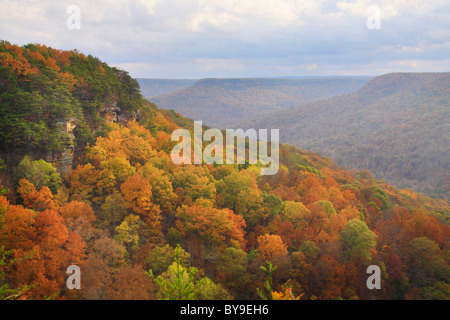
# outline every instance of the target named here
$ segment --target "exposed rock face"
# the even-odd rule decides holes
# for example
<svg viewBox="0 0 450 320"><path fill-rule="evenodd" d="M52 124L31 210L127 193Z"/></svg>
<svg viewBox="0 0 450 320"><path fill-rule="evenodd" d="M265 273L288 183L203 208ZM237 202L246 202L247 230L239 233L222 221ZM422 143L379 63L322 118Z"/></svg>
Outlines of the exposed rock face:
<svg viewBox="0 0 450 320"><path fill-rule="evenodd" d="M74 139L75 137L73 133L73 131L76 127L78 122L77 119L74 118L63 121L57 122L56 125L59 126L61 131L67 133L71 139Z"/></svg>
<svg viewBox="0 0 450 320"><path fill-rule="evenodd" d="M125 124L131 121L139 121L139 112L131 112L123 111L117 106L117 102L114 102L110 103L106 103L100 113L100 116L104 119L106 124L111 123L116 123Z"/></svg>
<svg viewBox="0 0 450 320"><path fill-rule="evenodd" d="M112 103L105 103L104 107L103 108L100 112L100 116L105 120L105 123L118 122L118 114L120 114L121 110L117 105L117 101Z"/></svg>
<svg viewBox="0 0 450 320"><path fill-rule="evenodd" d="M45 156L45 160L53 165L63 177L68 175L71 170L73 165L74 147L73 141L75 138L73 131L77 125L77 119L72 118L72 119L63 120L56 123L56 127L60 128L61 132L66 134L68 138L63 151L59 152L48 152Z"/></svg>
<svg viewBox="0 0 450 320"><path fill-rule="evenodd" d="M75 138L73 131L77 125L77 119L68 119L59 121L56 123L56 127L60 128L61 132L66 134L68 137L64 150L60 152L49 152L44 156L44 160L52 164L63 177L68 175L72 169L74 161L75 150L73 142ZM106 124L113 123L125 124L131 121L139 121L139 112L124 112L117 105L117 101L105 103L104 108L101 110L99 115L103 118ZM78 151L81 151L80 147Z"/></svg>
<svg viewBox="0 0 450 320"><path fill-rule="evenodd" d="M139 122L139 110L136 112L121 112L117 117L117 122L121 124L125 124L131 121Z"/></svg>

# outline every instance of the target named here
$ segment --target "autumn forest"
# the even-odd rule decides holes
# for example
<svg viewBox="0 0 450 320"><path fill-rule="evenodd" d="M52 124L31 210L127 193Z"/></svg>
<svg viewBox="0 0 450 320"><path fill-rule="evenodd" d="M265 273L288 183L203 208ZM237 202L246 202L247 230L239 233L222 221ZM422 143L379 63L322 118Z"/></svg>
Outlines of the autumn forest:
<svg viewBox="0 0 450 320"><path fill-rule="evenodd" d="M171 132L180 128L193 131L193 121L171 110L162 109L142 97L138 82L125 71L112 67L96 58L76 51L65 51L38 44L18 46L2 40L0 49L0 300L80 299L85 300L261 300L325 300L450 299L450 205L447 200L432 198L411 189L402 190L376 179L370 171L342 169L330 158L280 142L280 169L274 176L261 176L261 164L211 165L174 165L169 154L176 143L171 140ZM66 285L66 270L71 265L79 266L82 274L80 290L70 290ZM372 265L379 266L381 273L381 289L371 290L366 286L367 268Z"/></svg>

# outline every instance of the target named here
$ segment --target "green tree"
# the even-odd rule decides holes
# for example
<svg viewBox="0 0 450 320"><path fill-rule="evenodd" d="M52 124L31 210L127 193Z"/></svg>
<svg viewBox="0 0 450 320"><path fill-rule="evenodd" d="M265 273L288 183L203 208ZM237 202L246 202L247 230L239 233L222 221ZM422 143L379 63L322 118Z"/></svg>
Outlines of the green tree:
<svg viewBox="0 0 450 320"><path fill-rule="evenodd" d="M204 277L197 283L196 288L196 300L231 300L234 298L230 294L222 285L214 283L212 280L207 277Z"/></svg>
<svg viewBox="0 0 450 320"><path fill-rule="evenodd" d="M3 271L7 268L7 264L6 260L7 256L12 254L12 250L6 251L4 246L3 246L1 247L0 248L0 300L4 300L11 296L17 295L18 294L18 290L14 290L10 288L6 278L5 271Z"/></svg>
<svg viewBox="0 0 450 320"><path fill-rule="evenodd" d="M343 255L345 259L350 260L357 259L359 258L368 262L371 262L371 257L370 250L374 248L376 244L376 235L367 227L366 223L362 221L357 219L349 220L345 228L341 232L341 239L343 246Z"/></svg>
<svg viewBox="0 0 450 320"><path fill-rule="evenodd" d="M189 265L190 255L184 250L180 247L174 248L167 244L163 246L154 246L148 254L144 261L144 262L152 271L156 275L160 275L172 265L177 258L181 265L185 267Z"/></svg>
<svg viewBox="0 0 450 320"><path fill-rule="evenodd" d="M46 162L43 160L34 161L30 156L25 156L18 165L16 175L16 181L18 181L23 178L24 178L33 184L36 188L38 190L44 186L50 187L48 188L55 194L61 185L62 180L59 173L56 170L51 164Z"/></svg>
<svg viewBox="0 0 450 320"><path fill-rule="evenodd" d="M179 188L184 191L184 195L189 197L192 202L200 198L214 200L216 193L216 188L213 182L215 180L208 171L206 167L184 166L174 172L172 179L173 188L175 189Z"/></svg>
<svg viewBox="0 0 450 320"><path fill-rule="evenodd" d="M101 208L101 218L102 224L106 226L110 226L115 228L125 217L127 210L127 206L121 195L121 193L116 190L111 194L107 196L105 202Z"/></svg>
<svg viewBox="0 0 450 320"><path fill-rule="evenodd" d="M245 287L250 281L250 276L247 272L248 260L247 253L241 249L237 249L232 247L230 247L223 251L217 260L217 270L225 275L225 285L230 288L237 289Z"/></svg>
<svg viewBox="0 0 450 320"><path fill-rule="evenodd" d="M139 216L131 214L132 215L127 216L123 222L115 228L116 235L115 233L114 239L118 241L126 247L129 254L133 254L139 249L140 243L140 231L143 227L143 221L141 221Z"/></svg>
<svg viewBox="0 0 450 320"><path fill-rule="evenodd" d="M308 219L308 217L310 214L310 210L305 207L303 203L299 202L290 201L286 201L285 203L284 201L284 207L280 215L283 221L288 221L294 224L294 225L298 225L301 222Z"/></svg>
<svg viewBox="0 0 450 320"><path fill-rule="evenodd" d="M180 246L177 246L175 256L175 260L169 267L166 272L156 278L155 281L159 288L157 295L162 300L194 300L196 296L196 282L195 277L198 272L197 268L193 267L185 268L181 263L181 250ZM148 275L154 279L153 271L149 269Z"/></svg>
<svg viewBox="0 0 450 320"><path fill-rule="evenodd" d="M261 299L266 300L271 300L272 298L273 289L272 285L273 272L277 270L277 266L273 266L273 264L269 261L266 262L267 267L261 266L260 269L266 273L266 281L264 282L263 289L257 288L257 293L260 297Z"/></svg>
<svg viewBox="0 0 450 320"><path fill-rule="evenodd" d="M231 174L226 176L216 184L219 202L219 206L220 205L225 208L228 208L234 211L236 208L238 201L238 197L239 193L250 188L257 189L256 182L254 177L247 173L243 174L247 170L244 170L236 174L235 172Z"/></svg>
<svg viewBox="0 0 450 320"><path fill-rule="evenodd" d="M437 243L426 237L418 237L411 241L411 268L409 269L411 277L411 282L419 287L433 286L437 282L441 281L445 283L450 282L450 267L446 262Z"/></svg>

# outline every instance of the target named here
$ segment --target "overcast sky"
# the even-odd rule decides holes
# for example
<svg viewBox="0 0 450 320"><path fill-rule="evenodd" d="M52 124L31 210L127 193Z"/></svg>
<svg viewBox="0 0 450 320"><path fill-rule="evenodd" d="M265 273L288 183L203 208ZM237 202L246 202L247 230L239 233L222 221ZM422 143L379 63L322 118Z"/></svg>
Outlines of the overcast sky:
<svg viewBox="0 0 450 320"><path fill-rule="evenodd" d="M450 71L450 0L359 0L349 1L313 0L84 0L0 0L0 38L15 44L39 43L60 49L77 49L86 54L91 54L112 65L127 70L133 77L160 78L251 77L329 75L376 75L392 72L435 72ZM80 9L80 29L67 28L67 7L76 4ZM368 29L367 20L373 24L375 11L367 9L374 4L380 9L381 29Z"/></svg>

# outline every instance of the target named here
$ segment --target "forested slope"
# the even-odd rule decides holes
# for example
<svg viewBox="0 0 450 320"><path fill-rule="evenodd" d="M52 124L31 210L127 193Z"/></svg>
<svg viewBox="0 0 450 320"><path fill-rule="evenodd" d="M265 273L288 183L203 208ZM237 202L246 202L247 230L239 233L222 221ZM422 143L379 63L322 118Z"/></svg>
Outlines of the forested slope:
<svg viewBox="0 0 450 320"><path fill-rule="evenodd" d="M93 140L87 144L78 162L64 179L44 160L25 155L14 171L9 170L11 165L3 162L0 169L0 299L328 299L450 299L449 228L450 203L399 189L378 181L368 171L350 172L340 168L330 159L287 145L280 146L280 172L274 176L261 176L259 165L175 165L169 156L174 144L171 140L172 131L183 126L192 131L192 121L170 111L160 110L156 105L140 100L130 109L139 108L139 118L121 122L119 118L108 117L91 133ZM57 100L51 100L46 91L60 85L86 115L101 103L104 91L94 89L104 76L89 69L83 72L66 70L74 79L74 85L62 83L56 72L40 93L42 100L33 106L42 108L43 117L59 116ZM9 108L20 86L26 96L35 97L33 82L20 71L19 63L32 63L32 52L46 53L54 49L41 46L19 47L3 43L0 75L10 77L2 86L2 99L11 94L7 104L2 100L2 116L16 122L26 120ZM371 291L366 286L368 265L378 265L382 271L382 289ZM81 268L81 290L68 290L66 286L66 268L74 264ZM82 78L91 80L83 86L90 95L76 96ZM82 58L78 52L57 52L73 59ZM123 72L116 71L111 85L122 81ZM45 63L33 70L38 75L48 71ZM130 98L139 96L138 87L130 87ZM65 62L56 60L52 69L63 68ZM84 131L74 131L76 138ZM106 72L107 64L100 63Z"/></svg>
<svg viewBox="0 0 450 320"><path fill-rule="evenodd" d="M355 93L297 107L291 110L281 111L235 124L236 127L267 128L280 128L281 140L317 152L325 156L331 156L339 164L351 168L369 169L379 178L403 188L412 187L418 191L450 198L450 73L403 74L399 73L381 76L374 79L366 86Z"/></svg>

